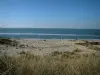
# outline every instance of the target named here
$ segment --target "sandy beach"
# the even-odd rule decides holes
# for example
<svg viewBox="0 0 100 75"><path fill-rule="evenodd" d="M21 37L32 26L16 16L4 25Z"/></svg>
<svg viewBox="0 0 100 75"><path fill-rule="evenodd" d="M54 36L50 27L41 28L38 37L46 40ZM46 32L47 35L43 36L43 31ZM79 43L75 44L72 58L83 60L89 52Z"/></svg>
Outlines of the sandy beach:
<svg viewBox="0 0 100 75"><path fill-rule="evenodd" d="M77 49L78 49L80 54L86 53L84 54L90 53L94 53L98 51L96 50L95 50L92 48L88 48L88 47L76 44L77 43L83 43L86 41L84 40L70 40L62 39L64 40L58 39L54 39L48 40L50 39L46 40L32 39L13 39L17 41L18 41L18 46L15 46L11 45L13 46L5 45L0 45L0 54L1 54L5 55L4 54L12 56L18 55L25 52L30 52L36 55L47 55L51 53L52 52L58 51L61 52L65 52L67 51L72 52ZM94 45L92 46L100 48L100 45ZM88 40L91 41L95 41L95 42L98 40Z"/></svg>

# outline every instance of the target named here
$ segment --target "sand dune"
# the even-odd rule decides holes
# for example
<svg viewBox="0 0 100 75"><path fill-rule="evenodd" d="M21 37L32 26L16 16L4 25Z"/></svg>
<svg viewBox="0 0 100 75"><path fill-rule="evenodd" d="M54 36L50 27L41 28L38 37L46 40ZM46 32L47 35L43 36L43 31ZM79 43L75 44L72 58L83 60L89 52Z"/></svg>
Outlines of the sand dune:
<svg viewBox="0 0 100 75"><path fill-rule="evenodd" d="M0 51L1 54L14 55L18 55L22 52L30 52L36 55L46 55L52 52L56 51L63 52L70 51L71 52L77 49L81 50L80 51L80 53L93 53L97 52L97 51L84 46L75 44L76 43L81 43L85 41L81 40L75 40L77 41L73 40L59 40L61 39L57 40L56 39L48 40L43 40L29 39L14 39L16 40L20 43L19 44L18 46L14 46L0 45L0 47L1 51L0 49L1 53ZM100 47L100 45L97 46Z"/></svg>

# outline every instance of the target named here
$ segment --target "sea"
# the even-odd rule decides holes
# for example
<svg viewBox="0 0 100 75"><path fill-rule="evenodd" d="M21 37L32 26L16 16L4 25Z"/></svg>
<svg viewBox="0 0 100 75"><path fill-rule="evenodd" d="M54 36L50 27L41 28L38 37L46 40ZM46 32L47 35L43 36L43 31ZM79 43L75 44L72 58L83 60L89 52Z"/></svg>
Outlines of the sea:
<svg viewBox="0 0 100 75"><path fill-rule="evenodd" d="M100 29L73 29L59 28L0 28L0 37L16 38L29 38L32 39L30 38L35 39L100 39Z"/></svg>

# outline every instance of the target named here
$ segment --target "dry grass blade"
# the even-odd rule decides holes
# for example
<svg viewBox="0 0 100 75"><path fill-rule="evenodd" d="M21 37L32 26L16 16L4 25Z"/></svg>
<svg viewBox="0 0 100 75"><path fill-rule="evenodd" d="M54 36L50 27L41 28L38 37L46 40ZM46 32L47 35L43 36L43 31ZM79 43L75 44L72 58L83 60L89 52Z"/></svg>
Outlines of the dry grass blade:
<svg viewBox="0 0 100 75"><path fill-rule="evenodd" d="M33 55L30 53L21 54L19 57L10 57L12 58L8 57L1 59L5 61L3 62L8 62L9 64L6 63L7 66L4 67L7 67L5 71L4 69L4 72L0 72L3 75L96 75L100 74L100 57L96 57L95 55L87 55L89 56L81 55L82 56L69 52L64 52L60 53L56 52L57 55L54 56L48 55L41 57L42 56L37 56ZM3 64L4 63L0 64L3 65ZM14 65L11 65L12 64Z"/></svg>

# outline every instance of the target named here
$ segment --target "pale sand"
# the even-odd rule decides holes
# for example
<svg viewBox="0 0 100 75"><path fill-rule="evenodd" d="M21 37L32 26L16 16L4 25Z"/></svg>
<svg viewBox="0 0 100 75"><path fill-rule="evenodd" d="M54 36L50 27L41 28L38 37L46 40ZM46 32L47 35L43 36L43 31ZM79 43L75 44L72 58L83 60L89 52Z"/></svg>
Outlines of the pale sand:
<svg viewBox="0 0 100 75"><path fill-rule="evenodd" d="M24 47L18 47L20 46L15 47L11 46L0 45L0 54L4 54L2 55L6 54L11 56L14 55L20 55L20 54L22 51L27 52L34 53L32 54L39 55L45 55L50 54L50 53L55 51L64 52L68 51L72 52L74 50L78 48L78 49L82 51L79 53L94 53L98 51L94 50L88 48L84 46L74 44L77 42L85 42L81 40L74 41L76 40L59 40L61 39L57 40L54 39L50 40L43 40L29 39L18 39L20 40L16 39L18 42L19 40L19 45L22 45L23 43Z"/></svg>

